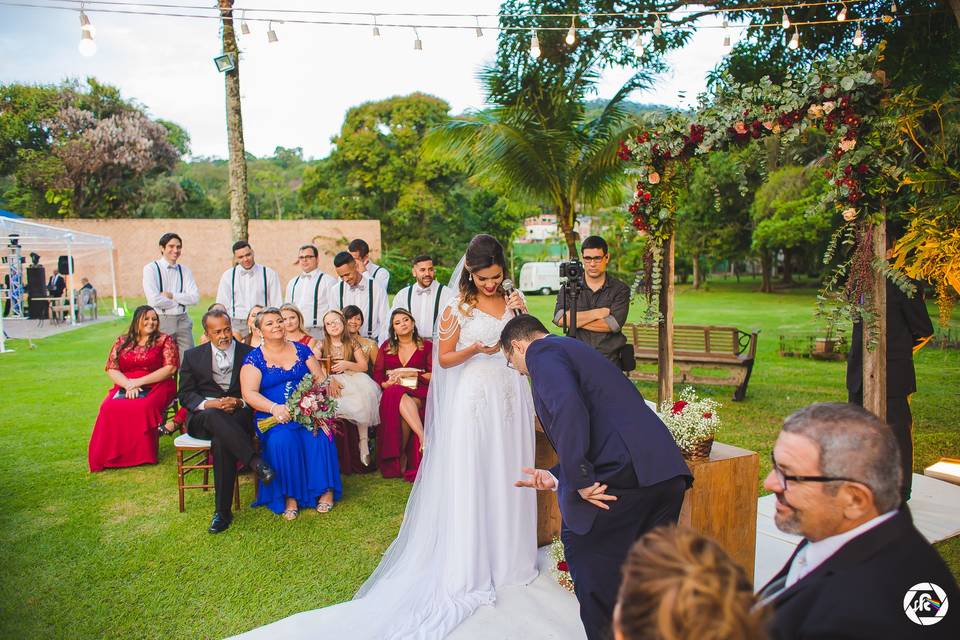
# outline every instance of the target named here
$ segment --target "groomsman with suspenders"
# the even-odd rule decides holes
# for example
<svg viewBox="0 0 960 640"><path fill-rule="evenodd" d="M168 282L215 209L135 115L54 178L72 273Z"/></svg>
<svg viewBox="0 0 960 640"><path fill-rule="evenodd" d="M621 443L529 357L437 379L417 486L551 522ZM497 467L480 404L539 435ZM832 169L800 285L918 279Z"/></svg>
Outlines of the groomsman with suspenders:
<svg viewBox="0 0 960 640"><path fill-rule="evenodd" d="M194 346L194 341L192 331L193 325L188 313L188 307L198 303L200 297L198 287L190 269L178 263L182 250L182 240L177 233L166 233L158 240L162 257L145 265L143 269L143 289L148 303L158 314L160 323L159 330L175 338L180 354Z"/></svg>
<svg viewBox="0 0 960 640"><path fill-rule="evenodd" d="M322 319L324 314L328 309L327 295L329 286L333 279L318 268L318 248L311 244L300 246L298 254L298 262L303 272L288 283L284 300L297 306L304 318L304 330L316 339L322 339Z"/></svg>
<svg viewBox="0 0 960 640"><path fill-rule="evenodd" d="M398 308L404 308L413 315L419 335L426 338L432 336L437 326L437 320L449 301L456 294L453 290L436 281L433 259L428 255L419 255L412 260L412 272L416 281L408 286L400 290L394 298L391 313Z"/></svg>
<svg viewBox="0 0 960 640"><path fill-rule="evenodd" d="M328 292L329 308L340 310L349 305L355 305L362 310L365 321L360 333L365 337L375 340L379 346L388 338L389 309L386 290L374 282L370 277L363 273L361 264L348 252L339 252L334 259L334 265L339 279L333 282Z"/></svg>
<svg viewBox="0 0 960 640"><path fill-rule="evenodd" d="M384 291L388 291L388 284L390 277L389 271L383 267L375 264L369 258L369 246L367 242L361 239L353 239L348 246L348 251L357 261L361 268L361 272L373 279L377 284L383 287Z"/></svg>
<svg viewBox="0 0 960 640"><path fill-rule="evenodd" d="M248 313L253 306L278 307L282 304L282 290L277 272L263 265L256 264L253 250L248 242L241 240L233 244L233 254L237 264L222 274L218 290L217 302L225 306L230 317L233 333L241 338L246 338L249 333L246 322Z"/></svg>

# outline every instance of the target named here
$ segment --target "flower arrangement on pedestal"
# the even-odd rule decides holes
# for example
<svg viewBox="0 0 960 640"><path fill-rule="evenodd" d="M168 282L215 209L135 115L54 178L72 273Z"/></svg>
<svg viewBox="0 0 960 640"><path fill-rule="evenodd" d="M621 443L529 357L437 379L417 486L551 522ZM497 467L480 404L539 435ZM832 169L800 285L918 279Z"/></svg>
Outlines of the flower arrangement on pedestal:
<svg viewBox="0 0 960 640"><path fill-rule="evenodd" d="M710 398L699 398L692 387L686 387L680 392L678 401L661 403L657 412L675 440L685 458L692 459L708 458L718 429L721 423L717 410L723 405Z"/></svg>
<svg viewBox="0 0 960 640"><path fill-rule="evenodd" d="M565 559L565 552L564 547L561 541L558 537L554 537L549 550L549 553L555 564L552 570L552 572L559 585L570 592L574 592L574 584L570 574L568 565Z"/></svg>

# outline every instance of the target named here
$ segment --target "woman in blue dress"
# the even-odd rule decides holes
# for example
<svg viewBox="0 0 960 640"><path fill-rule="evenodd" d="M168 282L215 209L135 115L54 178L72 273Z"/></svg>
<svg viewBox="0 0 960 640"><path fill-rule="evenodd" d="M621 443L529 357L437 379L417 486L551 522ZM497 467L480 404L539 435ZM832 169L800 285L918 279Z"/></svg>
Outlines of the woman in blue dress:
<svg viewBox="0 0 960 640"><path fill-rule="evenodd" d="M262 457L277 473L270 485L260 484L258 497L253 506L265 506L288 520L297 519L300 507L315 508L321 513L328 513L343 494L336 448L333 440L320 429L317 434L292 420L285 403L291 393L308 373L321 380L327 375L308 347L286 340L281 312L275 308L267 308L258 314L255 323L263 338L263 343L247 355L239 375L243 398L256 412L257 421L273 416L279 423L263 434L257 429L262 446ZM339 388L332 383L331 393L336 396Z"/></svg>

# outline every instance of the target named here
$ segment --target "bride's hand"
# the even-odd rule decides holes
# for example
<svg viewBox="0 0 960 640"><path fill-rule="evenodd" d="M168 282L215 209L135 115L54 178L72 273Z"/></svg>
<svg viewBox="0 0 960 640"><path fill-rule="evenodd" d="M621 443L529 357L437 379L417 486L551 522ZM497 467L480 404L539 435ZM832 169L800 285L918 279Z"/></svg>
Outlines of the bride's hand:
<svg viewBox="0 0 960 640"><path fill-rule="evenodd" d="M526 478L516 481L513 486L519 487L532 488L538 490L554 490L557 485L556 480L550 472L545 470L525 467L521 470L526 476Z"/></svg>
<svg viewBox="0 0 960 640"><path fill-rule="evenodd" d="M508 298L506 305L508 308L518 310L522 313L526 314L528 310L524 300L522 296L518 290L514 290Z"/></svg>
<svg viewBox="0 0 960 640"><path fill-rule="evenodd" d="M478 348L479 352L488 355L493 355L500 352L500 348L499 344L495 344L491 346L488 346L481 343L476 343L480 346Z"/></svg>

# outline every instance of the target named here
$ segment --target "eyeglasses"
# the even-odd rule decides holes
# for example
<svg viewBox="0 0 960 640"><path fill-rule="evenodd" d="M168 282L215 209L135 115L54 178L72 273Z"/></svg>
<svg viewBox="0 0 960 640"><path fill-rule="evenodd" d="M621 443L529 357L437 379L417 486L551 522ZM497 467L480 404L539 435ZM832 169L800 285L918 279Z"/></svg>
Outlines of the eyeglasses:
<svg viewBox="0 0 960 640"><path fill-rule="evenodd" d="M817 482L822 483L838 481L842 481L862 483L862 481L846 477L788 475L780 468L776 461L773 453L771 451L771 459L773 471L777 478L779 484L783 487L784 491L788 489L787 481L796 482Z"/></svg>
<svg viewBox="0 0 960 640"><path fill-rule="evenodd" d="M509 356L506 356L506 366L510 369L517 371L516 367L513 363Z"/></svg>
<svg viewBox="0 0 960 640"><path fill-rule="evenodd" d="M583 262L600 262L608 256L604 255L602 256L583 256L582 259Z"/></svg>
<svg viewBox="0 0 960 640"><path fill-rule="evenodd" d="M299 257L298 255L298 260L304 260L315 259L316 257L317 256L309 255L300 255Z"/></svg>

